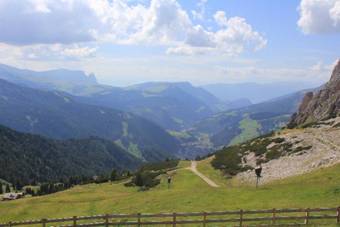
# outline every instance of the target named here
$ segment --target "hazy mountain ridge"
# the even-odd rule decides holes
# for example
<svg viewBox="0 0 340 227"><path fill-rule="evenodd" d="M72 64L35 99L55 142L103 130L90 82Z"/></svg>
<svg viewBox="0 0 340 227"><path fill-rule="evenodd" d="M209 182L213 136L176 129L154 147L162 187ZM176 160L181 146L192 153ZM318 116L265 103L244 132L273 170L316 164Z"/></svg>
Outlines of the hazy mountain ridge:
<svg viewBox="0 0 340 227"><path fill-rule="evenodd" d="M128 113L103 107L93 106L76 102L72 96L65 93L55 91L51 92L37 90L12 84L0 79L0 124L4 125L19 131L33 133L59 139L80 138L86 138L91 136L95 136L114 141L140 158L151 161L154 160L161 160L170 156L174 156L179 149L178 142L171 136L156 124L135 115Z"/></svg>
<svg viewBox="0 0 340 227"><path fill-rule="evenodd" d="M3 79L13 83L34 88L42 89L47 90L59 90L71 93L81 92L77 90L79 90L88 87L96 86L100 87L101 85L98 84L96 78L93 74L87 75L82 71L76 70L63 69L59 69L44 71L39 72L30 70L22 69L17 68L2 64L0 64L0 79Z"/></svg>
<svg viewBox="0 0 340 227"><path fill-rule="evenodd" d="M201 86L205 89L220 99L227 101L231 101L243 98L249 99L253 103L259 103L287 95L297 92L301 90L308 89L319 86L315 84L304 84L289 82L280 82L278 83L269 83L265 84L251 83L227 84L212 84Z"/></svg>
<svg viewBox="0 0 340 227"><path fill-rule="evenodd" d="M142 85L138 85L126 88L113 88L100 92L91 94L87 96L78 96L77 100L81 102L96 105L123 110L139 115L156 123L166 129L179 130L190 126L198 120L202 119L214 113L213 107L202 101L201 99L194 96L182 88L181 85L169 83L153 83L145 87ZM207 92L203 95L210 96ZM196 89L192 87L193 90Z"/></svg>

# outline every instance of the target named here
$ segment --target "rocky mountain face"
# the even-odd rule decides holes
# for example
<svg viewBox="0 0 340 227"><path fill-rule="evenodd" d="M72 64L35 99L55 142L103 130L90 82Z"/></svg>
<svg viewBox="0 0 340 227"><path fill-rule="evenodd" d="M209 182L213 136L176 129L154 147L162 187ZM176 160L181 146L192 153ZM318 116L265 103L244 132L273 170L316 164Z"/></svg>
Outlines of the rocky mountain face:
<svg viewBox="0 0 340 227"><path fill-rule="evenodd" d="M340 60L339 60L335 67L332 74L330 81L320 90L314 93L310 92L306 94L298 111L296 114L294 114L289 125L290 128L301 125L305 125L307 124L340 116Z"/></svg>

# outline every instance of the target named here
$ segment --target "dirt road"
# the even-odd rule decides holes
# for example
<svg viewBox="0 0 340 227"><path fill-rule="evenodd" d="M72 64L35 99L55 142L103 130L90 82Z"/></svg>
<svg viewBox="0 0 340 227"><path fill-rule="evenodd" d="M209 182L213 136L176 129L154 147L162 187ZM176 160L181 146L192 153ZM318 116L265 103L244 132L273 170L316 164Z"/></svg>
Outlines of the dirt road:
<svg viewBox="0 0 340 227"><path fill-rule="evenodd" d="M206 183L212 187L221 187L218 185L213 181L201 173L197 170L197 162L195 161L191 161L191 166L186 169L193 171L192 172L195 174L205 181Z"/></svg>

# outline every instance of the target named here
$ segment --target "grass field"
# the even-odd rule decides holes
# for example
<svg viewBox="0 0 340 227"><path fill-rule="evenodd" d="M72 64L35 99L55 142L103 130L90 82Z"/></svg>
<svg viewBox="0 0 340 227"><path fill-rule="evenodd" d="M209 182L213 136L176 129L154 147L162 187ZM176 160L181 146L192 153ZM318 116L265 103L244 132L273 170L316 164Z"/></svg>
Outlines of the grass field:
<svg viewBox="0 0 340 227"><path fill-rule="evenodd" d="M150 213L169 212L214 211L240 209L246 209L312 207L335 207L340 205L340 165L318 171L308 174L270 183L262 186L258 190L250 186L238 186L225 180L218 172L211 168L209 161L205 160L198 163L198 170L222 186L218 188L212 188L198 177L184 167L188 166L190 162L180 162L180 167L174 177L172 187L167 190L166 178L162 179L160 185L148 191L140 192L135 188L128 188L120 184L111 184L107 183L99 185L94 184L75 187L66 191L40 197L29 198L7 202L0 202L0 222L6 222L12 220L18 220L60 217L67 217L77 215L90 215L110 213L130 213L145 212Z"/></svg>
<svg viewBox="0 0 340 227"><path fill-rule="evenodd" d="M241 134L240 134L234 138L230 141L229 145L233 145L238 144L243 142L254 138L258 136L259 136L258 128L259 130L261 126L256 120L251 119L249 116L245 116L245 118L238 124L240 124L239 128L242 130Z"/></svg>

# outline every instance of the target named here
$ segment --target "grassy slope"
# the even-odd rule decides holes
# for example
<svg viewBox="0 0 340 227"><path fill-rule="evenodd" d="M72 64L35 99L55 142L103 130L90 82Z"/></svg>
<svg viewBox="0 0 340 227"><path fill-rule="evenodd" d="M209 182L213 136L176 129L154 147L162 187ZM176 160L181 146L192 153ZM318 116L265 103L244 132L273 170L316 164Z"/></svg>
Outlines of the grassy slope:
<svg viewBox="0 0 340 227"><path fill-rule="evenodd" d="M210 167L207 160L199 163L198 169L215 181L223 186L219 188L211 188L199 178L186 169L179 169L173 179L173 187L168 191L165 178L162 179L161 185L147 192L138 192L136 188L127 188L120 184L87 185L76 187L70 190L42 197L30 198L9 202L0 202L0 222L46 217L64 217L76 215L90 215L106 213L162 212L208 211L234 209L249 209L295 207L334 207L340 205L340 165L314 172L306 175L295 177L265 185L256 190L249 186L236 186L230 183L224 184L224 179ZM184 167L188 166L189 162L181 162L179 166Z"/></svg>
<svg viewBox="0 0 340 227"><path fill-rule="evenodd" d="M233 145L238 144L256 137L256 136L260 136L259 135L258 129L262 126L255 120L253 120L247 116L244 119L238 123L240 124L239 128L242 129L242 133L237 136L230 141L229 145Z"/></svg>

